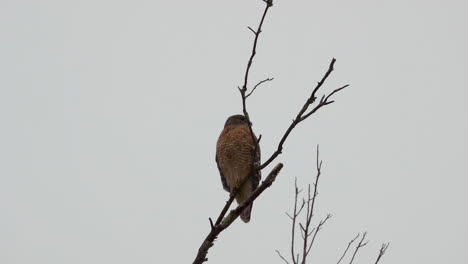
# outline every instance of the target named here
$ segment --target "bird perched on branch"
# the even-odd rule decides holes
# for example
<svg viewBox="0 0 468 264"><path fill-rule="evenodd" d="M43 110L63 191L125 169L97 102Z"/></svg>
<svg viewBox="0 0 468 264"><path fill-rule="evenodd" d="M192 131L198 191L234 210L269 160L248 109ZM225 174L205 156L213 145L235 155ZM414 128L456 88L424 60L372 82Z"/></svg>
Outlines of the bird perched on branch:
<svg viewBox="0 0 468 264"><path fill-rule="evenodd" d="M258 187L261 176L261 172L254 169L260 165L260 147L255 148L257 141L255 135L251 134L247 118L242 115L233 115L228 118L225 123L224 128L218 139L216 149L216 161L221 177L223 188L231 194L237 191L236 199L239 204L246 200L254 190ZM240 217L245 223L249 222L252 208L252 203L241 213Z"/></svg>

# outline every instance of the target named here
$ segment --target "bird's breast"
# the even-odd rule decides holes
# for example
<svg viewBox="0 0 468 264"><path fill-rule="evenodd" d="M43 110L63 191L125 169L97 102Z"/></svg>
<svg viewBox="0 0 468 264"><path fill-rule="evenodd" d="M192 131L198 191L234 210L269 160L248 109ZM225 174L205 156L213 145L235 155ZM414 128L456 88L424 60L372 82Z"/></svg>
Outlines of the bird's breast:
<svg viewBox="0 0 468 264"><path fill-rule="evenodd" d="M254 155L253 156L254 147L249 130L247 126L234 126L225 128L218 139L216 152L219 165L228 185L232 188L238 187L250 173Z"/></svg>

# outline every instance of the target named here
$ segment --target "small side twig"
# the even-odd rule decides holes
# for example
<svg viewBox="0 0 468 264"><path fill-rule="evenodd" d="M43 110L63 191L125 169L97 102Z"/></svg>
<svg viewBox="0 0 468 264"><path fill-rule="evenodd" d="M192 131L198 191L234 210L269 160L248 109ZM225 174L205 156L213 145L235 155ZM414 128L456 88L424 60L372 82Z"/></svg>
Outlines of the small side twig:
<svg viewBox="0 0 468 264"><path fill-rule="evenodd" d="M337 264L339 264L345 256L347 253L350 247L354 242L360 235L359 233L358 233L355 238L350 241L347 246L341 257L338 261Z"/></svg>
<svg viewBox="0 0 468 264"><path fill-rule="evenodd" d="M318 185L321 174L321 170L322 162L319 157L319 146L317 146L316 163L316 168L317 172L313 192L311 197L311 189L309 184L308 189L308 196L306 210L307 212L305 218L305 227L303 227L304 236L303 240L302 259L302 264L306 263L307 256L310 250L310 246L308 246L309 238L312 234L313 230L309 232L311 223L312 222L312 218L314 214L315 204L318 193ZM330 215L328 215L325 222L329 219ZM319 224L320 225L316 228L321 227L322 224ZM315 234L312 238L315 239ZM311 244L314 242L310 240ZM316 232L319 231L315 228Z"/></svg>
<svg viewBox="0 0 468 264"><path fill-rule="evenodd" d="M222 210L217 219L215 223L215 225L218 225L224 217L227 211L231 205L234 199L237 194L238 190L236 190L231 193L229 198Z"/></svg>
<svg viewBox="0 0 468 264"><path fill-rule="evenodd" d="M325 219L321 220L315 229L315 231L309 246L307 250L306 255L310 255L309 254L318 232L320 231L322 227L332 216L331 214L328 214Z"/></svg>
<svg viewBox="0 0 468 264"><path fill-rule="evenodd" d="M352 257L349 263L349 264L353 264L352 263L356 255L360 248L361 248L367 245L368 241L364 242L367 232L364 232L362 237L360 241L356 247Z"/></svg>
<svg viewBox="0 0 468 264"><path fill-rule="evenodd" d="M333 58L325 74L322 78L317 84L313 90L310 96L306 101L301 109L282 137L275 151L259 168L260 170L265 168L281 154L283 149L284 144L289 135L296 126L300 123L308 118L320 109L325 106L333 103L335 101L330 100L333 95L338 92L348 87L350 85L345 85L332 91L331 93L322 97L314 108L308 112L307 111L310 106L316 102L317 97L317 93L329 76L334 69L334 65L337 59Z"/></svg>
<svg viewBox="0 0 468 264"><path fill-rule="evenodd" d="M301 191L299 191L297 184L297 177L295 180L295 200L293 212L293 216L289 216L289 214L287 214L290 218L292 220L291 239L291 257L294 264L297 264L298 258L299 257L296 258L294 250L295 250L295 230L297 218L299 216L305 205L305 201L303 199L302 204L297 210L297 204L298 196Z"/></svg>
<svg viewBox="0 0 468 264"><path fill-rule="evenodd" d="M314 213L316 200L318 196L318 185L321 175L322 161L319 157L319 146L317 146L317 152L316 167L317 173L313 186L309 184L307 193L305 199L302 200L302 204L299 208L298 200L300 191L297 184L297 178L295 181L294 205L292 213L285 213L292 220L291 233L291 261L287 260L277 249L278 256L286 263L297 264L306 264L308 258L319 232L325 224L333 215L329 214L323 219L313 228L311 226L312 219L314 219ZM352 239L348 243L346 248L339 259L335 264L340 264L348 254L349 250L356 240L361 237L354 250L350 259L349 264L352 264L359 250L367 245L369 241L366 239L367 231L361 234L359 233ZM375 263L377 264L385 253L390 243L384 243L381 247ZM302 238L302 243L301 248L297 254L295 244L297 228ZM306 212L304 221L298 223L298 216L304 208ZM298 228L295 227L297 223Z"/></svg>
<svg viewBox="0 0 468 264"><path fill-rule="evenodd" d="M245 97L246 98L248 98L256 89L258 87L262 84L266 82L274 80L274 78L268 78L266 79L265 79L257 83L254 87Z"/></svg>
<svg viewBox="0 0 468 264"><path fill-rule="evenodd" d="M214 227L214 225L212 220L210 216L209 220L211 228L212 230Z"/></svg>
<svg viewBox="0 0 468 264"><path fill-rule="evenodd" d="M273 0L263 0L266 4L262 17L258 26L257 30L253 30L251 27L247 27L254 33L255 36L253 44L251 53L247 64L244 76L244 82L241 88L237 87L241 95L242 103L243 114L247 120L248 125L251 136L251 138L255 140L255 136L252 127L251 119L247 110L246 101L247 97L255 90L253 89L248 95L247 93L248 87L248 83L250 71L254 58L257 52L256 50L259 38L262 31L262 27L269 9L273 4ZM255 145L253 153L256 153L259 148L258 141ZM258 170L254 164L252 162L252 170Z"/></svg>
<svg viewBox="0 0 468 264"><path fill-rule="evenodd" d="M277 249L276 251L277 253L282 260L287 264L289 264L289 263L282 255Z"/></svg>
<svg viewBox="0 0 468 264"><path fill-rule="evenodd" d="M385 253L390 243L389 242L387 243L383 243L380 249L380 251L375 263L376 264L380 261L381 258Z"/></svg>
<svg viewBox="0 0 468 264"><path fill-rule="evenodd" d="M294 191L295 190L293 210L291 214L287 213L285 214L292 220L291 229L291 246L290 251L292 264L306 264L306 260L316 239L319 232L323 226L333 215L329 214L319 222L317 226L313 228L311 227L316 201L318 194L318 185L321 173L322 162L319 157L319 148L317 145L317 155L316 166L317 172L313 189L311 189L311 185L308 186L307 198L302 200L302 204L299 205L298 201L300 192L297 183L297 178L295 181ZM301 246L302 248L299 253L296 253L296 247L295 243L296 239L296 226L299 225L299 232L301 235L303 243ZM306 210L304 222L298 222L298 217L304 209ZM279 254L282 259L285 258L280 254Z"/></svg>

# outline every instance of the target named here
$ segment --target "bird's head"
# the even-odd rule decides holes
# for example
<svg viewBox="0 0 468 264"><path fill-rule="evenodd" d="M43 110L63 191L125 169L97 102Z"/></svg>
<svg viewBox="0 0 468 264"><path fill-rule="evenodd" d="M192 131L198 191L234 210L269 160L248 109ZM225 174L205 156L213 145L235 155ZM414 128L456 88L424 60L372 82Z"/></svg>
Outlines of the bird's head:
<svg viewBox="0 0 468 264"><path fill-rule="evenodd" d="M232 125L248 125L248 123L247 118L243 115L234 115L232 116L231 116L226 120L225 127Z"/></svg>

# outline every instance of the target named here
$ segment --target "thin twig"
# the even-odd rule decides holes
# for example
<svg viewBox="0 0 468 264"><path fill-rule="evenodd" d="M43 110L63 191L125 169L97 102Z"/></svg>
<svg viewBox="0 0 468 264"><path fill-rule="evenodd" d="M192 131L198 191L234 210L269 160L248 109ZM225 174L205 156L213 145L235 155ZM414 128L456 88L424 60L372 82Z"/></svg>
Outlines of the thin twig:
<svg viewBox="0 0 468 264"><path fill-rule="evenodd" d="M321 174L321 168L322 162L319 157L319 146L317 146L316 163L316 168L317 172L312 197L311 196L310 184L308 187L307 213L306 215L305 226L304 230L305 236L303 240L303 247L302 264L305 264L308 253L310 251L310 247L308 245L308 238L313 232L309 233L309 229L312 219L314 212L316 198L318 194L317 190L319 181ZM326 217L325 221L329 219L330 215ZM318 232L317 228L315 232ZM315 239L315 236L312 238ZM318 227L322 225L320 225L320 223ZM313 241L310 242L313 243Z"/></svg>
<svg viewBox="0 0 468 264"><path fill-rule="evenodd" d="M297 178L295 178L295 201L293 215L292 222L291 241L291 254L293 263L296 264L297 262L297 260L295 258L294 248L295 236L295 230L297 215L297 200L299 192L298 190L297 183Z"/></svg>
<svg viewBox="0 0 468 264"><path fill-rule="evenodd" d="M311 207L311 201L316 199L311 199L311 195L310 184L308 186L308 197L307 201L305 227L302 227L303 231L304 231L302 260L301 264L305 264L306 258L306 253L309 235L309 229L308 231L311 221L311 215L313 215L313 207L314 209L313 203Z"/></svg>
<svg viewBox="0 0 468 264"><path fill-rule="evenodd" d="M248 89L248 80L253 60L256 54L256 50L259 38L262 31L262 27L266 16L269 9L273 4L272 0L264 0L266 6L259 24L256 31L248 27L253 32L255 36L250 57L249 58L244 76L244 82L242 88L238 88L241 94L243 114L247 120L248 125L252 140L255 140L255 136L252 127L252 123L249 115L247 110L246 101L247 97L246 93ZM257 153L259 146L258 141L254 146L254 152L252 153ZM255 174L258 169L255 165L253 161L251 167ZM254 91L252 91L249 95Z"/></svg>
<svg viewBox="0 0 468 264"><path fill-rule="evenodd" d="M356 255L360 248L366 246L368 242L369 241L363 242L365 239L367 232L364 232L362 237L360 241L356 247L352 257L349 263L349 264L353 264L352 263Z"/></svg>
<svg viewBox="0 0 468 264"><path fill-rule="evenodd" d="M360 236L359 232L356 237L349 242L346 248L341 257L338 261L337 264L339 264L343 258L344 258L348 251L351 245L352 244L353 244L356 239Z"/></svg>
<svg viewBox="0 0 468 264"><path fill-rule="evenodd" d="M289 264L289 263L281 254L277 249L276 251L277 253L282 260L287 264Z"/></svg>
<svg viewBox="0 0 468 264"><path fill-rule="evenodd" d="M379 254L375 263L376 264L380 261L381 258L385 253L390 243L389 242L387 243L383 243L380 249L380 250Z"/></svg>
<svg viewBox="0 0 468 264"><path fill-rule="evenodd" d="M215 223L215 225L218 225L224 217L227 211L231 205L234 199L237 194L238 190L234 190L236 191L231 192L228 200L222 210Z"/></svg>
<svg viewBox="0 0 468 264"><path fill-rule="evenodd" d="M286 131L280 141L275 152L259 167L260 170L266 167L273 161L282 153L283 145L291 132L299 123L303 121L309 117L321 108L334 102L329 100L331 96L349 86L350 85L346 85L336 89L326 96L323 96L317 105L308 113L306 113L309 107L315 102L317 98L316 94L325 82L331 73L334 69L334 65L337 59L333 58L326 73L325 74L313 90L310 96L306 101L296 117Z"/></svg>
<svg viewBox="0 0 468 264"><path fill-rule="evenodd" d="M319 222L317 226L311 229L311 225L314 212L316 199L318 195L318 185L321 173L322 162L319 155L319 146L317 146L317 153L316 166L317 172L313 190L311 188L311 184L308 185L307 200L303 199L300 207L298 207L298 199L300 191L297 184L297 177L295 180L295 184L294 188L295 192L294 199L294 205L292 215L285 213L292 220L291 231L291 259L293 264L305 264L308 256L318 234L322 227L333 215L329 214L324 219ZM296 226L298 217L304 208L306 209L305 218L304 222L298 224L303 243L302 248L302 255L295 252ZM302 259L300 262L300 255Z"/></svg>
<svg viewBox="0 0 468 264"><path fill-rule="evenodd" d="M297 217L301 212L303 209L305 205L305 201L303 199L303 202L298 211L297 206L297 202L298 196L300 192L297 185L297 178L295 178L295 200L293 212L293 216L292 217L288 214L292 221L291 238L291 257L294 264L297 264L298 258L295 258L295 252L294 254L295 245L294 247L295 239L295 229Z"/></svg>
<svg viewBox="0 0 468 264"><path fill-rule="evenodd" d="M318 232L320 231L322 227L332 216L331 214L328 214L325 219L321 220L315 229L315 232L313 236L308 249L306 253L306 255L309 255L310 249L311 251L312 245L313 245Z"/></svg>
<svg viewBox="0 0 468 264"><path fill-rule="evenodd" d="M265 79L257 83L254 87L245 97L248 98L256 89L258 87L262 84L266 82L274 80L274 78L269 78Z"/></svg>
<svg viewBox="0 0 468 264"><path fill-rule="evenodd" d="M214 225L212 220L210 216L209 220L211 228L212 230L214 227Z"/></svg>

